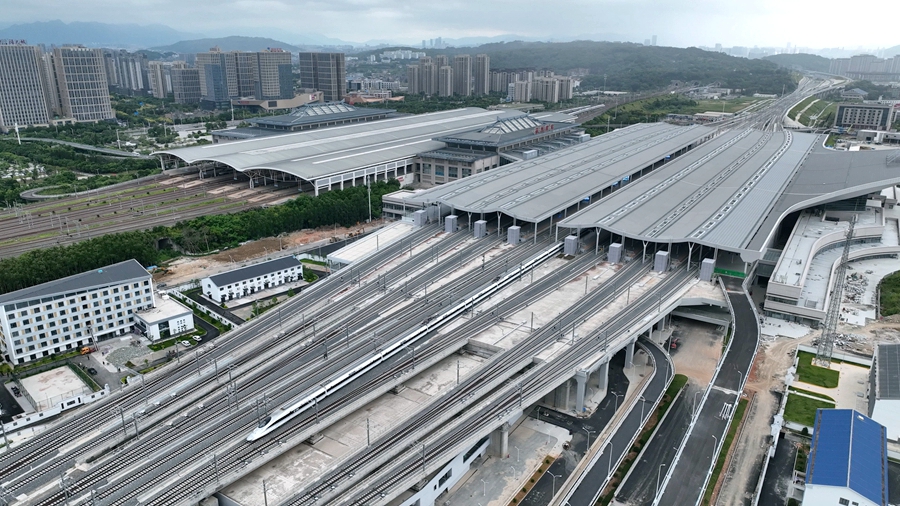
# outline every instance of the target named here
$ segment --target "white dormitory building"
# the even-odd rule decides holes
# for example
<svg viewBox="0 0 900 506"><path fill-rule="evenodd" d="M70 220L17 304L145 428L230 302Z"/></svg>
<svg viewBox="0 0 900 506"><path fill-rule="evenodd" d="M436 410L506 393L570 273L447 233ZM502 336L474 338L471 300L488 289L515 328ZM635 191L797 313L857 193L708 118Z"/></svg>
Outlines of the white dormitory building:
<svg viewBox="0 0 900 506"><path fill-rule="evenodd" d="M288 256L252 265L204 278L201 283L203 294L210 299L217 302L223 302L247 296L263 290L290 282L301 280L303 275L301 262L292 256Z"/></svg>
<svg viewBox="0 0 900 506"><path fill-rule="evenodd" d="M134 323L134 312L155 306L151 275L134 259L5 294L0 296L0 330L4 357L12 364L22 364L54 354L67 352L96 342L107 336L124 334L132 330Z"/></svg>

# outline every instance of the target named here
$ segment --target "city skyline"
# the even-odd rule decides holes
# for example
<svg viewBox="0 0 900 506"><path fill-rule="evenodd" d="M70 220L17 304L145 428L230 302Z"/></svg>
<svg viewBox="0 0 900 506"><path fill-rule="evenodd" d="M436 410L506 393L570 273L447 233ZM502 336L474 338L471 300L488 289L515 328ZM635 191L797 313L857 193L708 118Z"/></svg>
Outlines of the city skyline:
<svg viewBox="0 0 900 506"><path fill-rule="evenodd" d="M211 37L227 35L267 36L291 43L315 35L323 39L360 44L392 43L419 46L422 41L440 37L451 40L492 38L512 35L529 40L570 40L574 38L640 42L657 35L659 45L682 47L723 45L730 46L793 47L826 48L840 47L866 49L886 48L900 44L900 39L887 30L870 30L859 24L842 27L840 39L835 39L831 31L820 28L834 22L832 15L808 1L784 3L767 0L749 5L704 1L691 3L641 0L631 2L578 0L567 2L565 14L547 17L544 4L531 3L508 5L504 2L483 3L461 0L438 4L414 4L400 8L389 2L346 0L322 4L301 0L272 0L258 6L241 1L221 4L213 11L199 4L157 0L151 10L133 0L92 0L93 9L76 9L70 3L49 0L38 7L28 4L6 5L3 27L15 24L49 21L46 12L65 22L86 22L127 23L135 19L134 13L139 11L141 24L159 23L187 33ZM316 13L315 33L297 28L297 17L311 11ZM351 11L356 18L364 18L368 21L358 26L346 20Z"/></svg>

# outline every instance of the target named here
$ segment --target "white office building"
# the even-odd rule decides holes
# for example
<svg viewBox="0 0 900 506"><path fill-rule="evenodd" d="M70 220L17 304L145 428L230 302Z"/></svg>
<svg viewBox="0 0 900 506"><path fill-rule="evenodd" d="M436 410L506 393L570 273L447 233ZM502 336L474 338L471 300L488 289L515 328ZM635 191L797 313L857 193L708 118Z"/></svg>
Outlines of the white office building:
<svg viewBox="0 0 900 506"><path fill-rule="evenodd" d="M223 302L247 296L262 290L302 279L302 263L293 256L289 256L256 264L204 278L201 283L203 294L210 299L217 302Z"/></svg>
<svg viewBox="0 0 900 506"><path fill-rule="evenodd" d="M112 335L121 335L131 330L134 323L134 313L154 305L151 275L134 259L5 294L0 296L0 328L2 352L10 363L21 364L57 353L62 353L88 345Z"/></svg>
<svg viewBox="0 0 900 506"><path fill-rule="evenodd" d="M176 336L194 330L193 313L191 309L163 294L159 299L154 307L135 313L135 330L153 341Z"/></svg>

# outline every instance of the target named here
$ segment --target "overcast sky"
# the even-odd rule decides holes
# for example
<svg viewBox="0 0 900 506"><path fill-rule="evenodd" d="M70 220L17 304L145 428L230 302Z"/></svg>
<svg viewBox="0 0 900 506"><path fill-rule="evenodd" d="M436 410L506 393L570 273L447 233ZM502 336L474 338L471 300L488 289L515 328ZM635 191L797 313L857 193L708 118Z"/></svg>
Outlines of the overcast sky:
<svg viewBox="0 0 900 506"><path fill-rule="evenodd" d="M621 39L640 42L656 33L660 45L684 46L697 45L783 46L866 48L887 47L900 44L900 35L878 23L841 23L841 15L826 2L806 0L545 0L217 0L44 0L26 1L0 0L0 23L7 24L58 19L65 21L97 21L113 23L165 24L182 31L215 36L228 35L267 35L267 30L283 39L286 32L301 34L310 32L354 42L381 40L414 43L437 37L454 38L514 34L546 40L581 35L619 35Z"/></svg>

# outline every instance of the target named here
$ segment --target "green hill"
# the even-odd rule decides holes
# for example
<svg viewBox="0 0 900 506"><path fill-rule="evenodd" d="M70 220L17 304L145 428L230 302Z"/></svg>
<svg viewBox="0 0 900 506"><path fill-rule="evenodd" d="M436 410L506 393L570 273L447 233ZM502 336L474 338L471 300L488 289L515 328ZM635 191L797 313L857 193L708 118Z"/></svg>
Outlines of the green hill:
<svg viewBox="0 0 900 506"><path fill-rule="evenodd" d="M764 59L786 68L812 71L819 72L828 72L831 60L820 56L811 54L800 53L798 54L781 54L764 57Z"/></svg>
<svg viewBox="0 0 900 506"><path fill-rule="evenodd" d="M205 52L216 45L223 51L260 51L270 48L278 48L297 53L301 48L274 39L259 37L230 36L219 38L208 38L182 41L166 46L155 47L150 49L163 53L170 52L182 54Z"/></svg>
<svg viewBox="0 0 900 506"><path fill-rule="evenodd" d="M769 61L740 58L696 48L677 48L624 43L585 41L558 43L516 41L503 43L492 43L473 48L453 48L439 51L427 50L428 55L445 54L451 57L456 54L487 54L491 57L490 65L492 69L511 68L550 69L561 74L576 69L587 69L589 73L582 81L582 89L603 89L606 74L606 90L637 91L667 87L674 81L704 84L717 83L724 87L743 89L745 93L781 93L784 85L789 92L797 87L789 71ZM363 59L369 53L359 53Z"/></svg>

